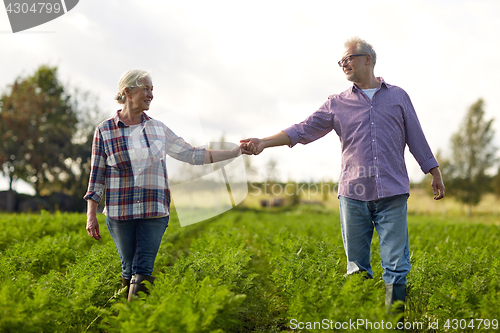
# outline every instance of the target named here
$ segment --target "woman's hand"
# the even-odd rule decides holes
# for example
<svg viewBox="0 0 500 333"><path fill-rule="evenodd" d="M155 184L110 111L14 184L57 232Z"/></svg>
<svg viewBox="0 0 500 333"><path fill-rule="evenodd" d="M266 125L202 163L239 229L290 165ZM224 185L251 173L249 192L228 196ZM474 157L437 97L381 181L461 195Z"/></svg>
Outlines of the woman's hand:
<svg viewBox="0 0 500 333"><path fill-rule="evenodd" d="M99 224L96 216L97 212L98 202L97 202L93 200L87 200L87 223L86 228L88 235L92 237L98 241L101 237L99 231Z"/></svg>
<svg viewBox="0 0 500 333"><path fill-rule="evenodd" d="M99 240L101 237L99 231L99 224L97 219L95 215L93 216L88 215L87 220L87 224L86 228L88 235L92 237L97 240Z"/></svg>
<svg viewBox="0 0 500 333"><path fill-rule="evenodd" d="M240 147L242 147L242 153L250 155L257 155L261 153L264 149L265 145L263 141L257 138L248 138L250 139L240 140Z"/></svg>

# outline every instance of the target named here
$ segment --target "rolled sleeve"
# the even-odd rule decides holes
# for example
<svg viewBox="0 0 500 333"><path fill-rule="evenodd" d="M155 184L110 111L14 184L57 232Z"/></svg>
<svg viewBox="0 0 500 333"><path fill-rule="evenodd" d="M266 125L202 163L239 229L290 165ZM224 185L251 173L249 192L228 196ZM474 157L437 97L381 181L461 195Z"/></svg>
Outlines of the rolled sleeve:
<svg viewBox="0 0 500 333"><path fill-rule="evenodd" d="M432 157L420 165L422 172L425 174L429 173L431 169L436 168L434 167L439 167L439 165L437 161L434 157Z"/></svg>
<svg viewBox="0 0 500 333"><path fill-rule="evenodd" d="M86 193L83 198L86 200L93 200L97 202L100 202L102 198L105 186L106 160L106 156L102 136L98 128L95 132L92 145L91 164L91 170L89 180L88 188Z"/></svg>
<svg viewBox="0 0 500 333"><path fill-rule="evenodd" d="M296 125L292 125L292 126L288 128L283 130L284 133L288 135L290 139L290 143L289 147L292 147L299 143L299 136L296 131L295 128Z"/></svg>
<svg viewBox="0 0 500 333"><path fill-rule="evenodd" d="M91 200L95 201L99 203L101 201L102 197L102 192L100 196L97 192L95 192L91 191L90 193L89 190L83 198L86 200Z"/></svg>
<svg viewBox="0 0 500 333"><path fill-rule="evenodd" d="M297 124L291 126L283 131L290 137L290 147L292 147L298 143L307 144L316 140L328 134L333 128L333 123L334 115L331 109L331 102L330 99L322 105L319 109L308 117L303 121Z"/></svg>

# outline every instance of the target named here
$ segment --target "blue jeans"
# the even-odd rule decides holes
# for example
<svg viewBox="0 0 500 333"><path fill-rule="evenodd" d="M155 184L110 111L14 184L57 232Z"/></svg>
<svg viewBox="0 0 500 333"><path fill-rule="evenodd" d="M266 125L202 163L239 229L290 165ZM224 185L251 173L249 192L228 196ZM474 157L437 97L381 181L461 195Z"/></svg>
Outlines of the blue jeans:
<svg viewBox="0 0 500 333"><path fill-rule="evenodd" d="M116 246L121 261L123 278L130 279L132 275L137 274L146 275L150 276L153 271L155 259L159 249L163 235L168 226L169 216L164 217L149 219L117 220L107 217L106 222L107 226Z"/></svg>
<svg viewBox="0 0 500 333"><path fill-rule="evenodd" d="M379 235L381 263L384 272L382 277L385 283L406 284L406 276L411 268L408 236L407 217L407 203L408 195L406 194L365 202L339 196L341 225L343 241L347 259L347 275L360 271L365 271L373 278L373 272L371 266L371 244L374 227Z"/></svg>

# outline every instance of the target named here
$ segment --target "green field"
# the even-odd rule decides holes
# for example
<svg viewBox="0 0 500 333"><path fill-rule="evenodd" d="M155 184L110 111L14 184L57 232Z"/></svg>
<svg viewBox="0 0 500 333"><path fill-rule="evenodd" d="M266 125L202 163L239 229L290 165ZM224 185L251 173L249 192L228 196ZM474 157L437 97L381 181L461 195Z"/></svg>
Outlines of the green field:
<svg viewBox="0 0 500 333"><path fill-rule="evenodd" d="M397 319L385 313L384 292L377 237L373 241L372 257L375 279L364 281L360 275L344 277L346 266L337 211L317 205L302 205L295 208L259 210L251 208L234 209L210 220L181 228L174 212L157 258L155 270L156 281L150 296L141 301L127 303L121 290L119 259L104 222L104 217L100 215L102 239L98 242L86 235L85 227L86 217L82 214L1 214L0 220L0 332L215 332L364 331L382 332ZM499 331L500 309L500 231L499 218L493 214L483 214L468 218L458 214L450 217L440 214L410 215L409 221L412 270L408 277L408 290L405 320L410 332L460 332Z"/></svg>

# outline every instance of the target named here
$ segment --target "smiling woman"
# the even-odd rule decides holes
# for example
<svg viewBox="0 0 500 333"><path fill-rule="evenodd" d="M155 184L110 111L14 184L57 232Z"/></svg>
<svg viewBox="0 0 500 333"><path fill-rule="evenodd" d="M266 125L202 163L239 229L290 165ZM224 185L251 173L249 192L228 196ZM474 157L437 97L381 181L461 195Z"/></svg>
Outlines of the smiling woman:
<svg viewBox="0 0 500 333"><path fill-rule="evenodd" d="M194 147L179 137L163 123L148 116L143 112L149 110L153 95L153 86L150 73L139 70L131 70L122 75L119 81L119 91L115 98L123 107L114 117L101 123L95 131L92 147L91 172L88 189L84 199L88 201L87 220L87 233L98 241L101 237L96 215L97 207L105 191L105 210L107 227L114 241L121 260L122 270L122 286L129 288L129 301L140 291L149 292L142 281L154 282L152 275L155 260L161 241L169 222L170 192L165 161L166 154L186 163L200 165L206 163L212 163L236 157L240 154L240 147L225 151L214 151Z"/></svg>
<svg viewBox="0 0 500 333"><path fill-rule="evenodd" d="M115 98L119 104L124 104L124 109L129 107L126 103L127 99L132 99L132 93L134 93L135 104L133 106L138 109L145 108L140 111L149 109L149 105L153 98L153 89L151 75L147 72L139 70L131 70L122 75L119 82L119 91Z"/></svg>

